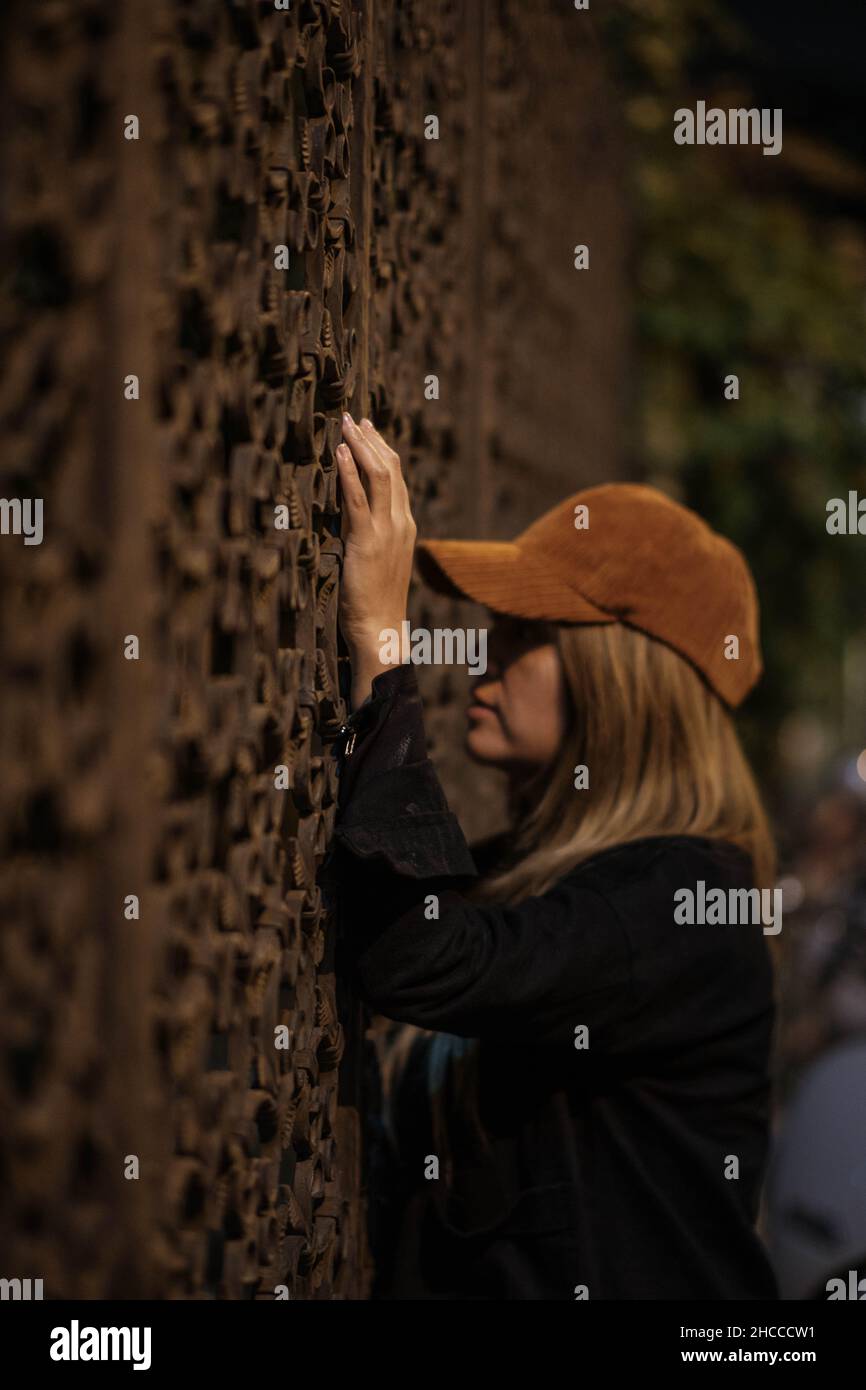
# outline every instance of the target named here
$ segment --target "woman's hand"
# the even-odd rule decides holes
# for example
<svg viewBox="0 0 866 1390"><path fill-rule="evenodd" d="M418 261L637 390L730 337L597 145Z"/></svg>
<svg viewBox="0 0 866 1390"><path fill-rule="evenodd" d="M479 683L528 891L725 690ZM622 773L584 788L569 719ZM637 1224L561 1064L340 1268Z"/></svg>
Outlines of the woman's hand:
<svg viewBox="0 0 866 1390"><path fill-rule="evenodd" d="M399 635L406 610L416 531L399 457L366 419L358 427L350 415L343 414L343 442L336 452L343 502L345 548L340 597L340 626L350 654L352 669L352 705L355 709L370 693L372 680L390 665L381 656L384 629L394 629Z"/></svg>

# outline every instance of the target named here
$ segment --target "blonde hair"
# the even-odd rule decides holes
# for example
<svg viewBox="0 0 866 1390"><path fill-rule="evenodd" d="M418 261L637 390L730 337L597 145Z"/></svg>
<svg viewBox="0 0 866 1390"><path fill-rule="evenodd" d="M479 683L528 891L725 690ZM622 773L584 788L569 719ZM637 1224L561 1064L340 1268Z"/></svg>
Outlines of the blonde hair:
<svg viewBox="0 0 866 1390"><path fill-rule="evenodd" d="M558 646L570 711L566 739L553 764L542 770L512 809L521 826L513 841L512 865L485 883L482 897L509 903L543 892L581 862L608 848L652 836L687 835L727 841L740 847L751 857L756 886L769 887L775 874L775 850L760 796L728 710L690 663L671 648L619 622L606 625L552 626L548 633ZM588 770L588 786L575 792L574 771L583 765Z"/></svg>
<svg viewBox="0 0 866 1390"><path fill-rule="evenodd" d="M668 646L622 623L599 625L538 625L539 635L557 643L568 705L568 733L553 763L541 770L513 801L512 814L516 826L506 866L477 886L470 896L475 900L514 903L543 892L581 863L607 849L652 836L696 836L736 844L750 856L756 887L770 887L775 875L775 847L760 796L728 710L690 663ZM430 1050L431 1073L450 1074L446 1084L431 1089L433 1133L446 1177L452 1166L451 1126L457 1121L482 1150L490 1151L478 1110L479 1048L462 1040L435 1037ZM404 1024L389 1046L390 1062L384 1070L384 1090L390 1099L414 1042L428 1031ZM576 791L573 774L580 765L588 768L589 786ZM443 1067L443 1053L450 1045L453 1066Z"/></svg>

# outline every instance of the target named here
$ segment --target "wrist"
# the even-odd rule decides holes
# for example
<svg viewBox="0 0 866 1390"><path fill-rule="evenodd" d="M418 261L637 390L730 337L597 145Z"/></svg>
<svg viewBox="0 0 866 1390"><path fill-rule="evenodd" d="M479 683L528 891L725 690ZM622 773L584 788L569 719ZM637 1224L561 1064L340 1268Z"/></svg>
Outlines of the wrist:
<svg viewBox="0 0 866 1390"><path fill-rule="evenodd" d="M371 640L355 644L350 647L350 663L352 676L351 701L353 710L357 709L371 693L374 679L385 672L393 669L401 663L399 643L389 642L386 635L380 642L378 632L388 632L384 627L377 630L375 641Z"/></svg>
<svg viewBox="0 0 866 1390"><path fill-rule="evenodd" d="M369 666L384 669L402 662L403 656L402 620L385 620L380 623L371 624L346 635L346 642L351 662L353 667Z"/></svg>

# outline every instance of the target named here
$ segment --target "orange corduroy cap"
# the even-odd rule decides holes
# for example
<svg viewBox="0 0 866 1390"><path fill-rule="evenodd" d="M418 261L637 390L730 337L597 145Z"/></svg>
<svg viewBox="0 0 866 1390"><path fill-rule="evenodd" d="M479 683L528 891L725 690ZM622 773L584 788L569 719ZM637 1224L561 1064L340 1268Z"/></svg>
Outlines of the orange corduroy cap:
<svg viewBox="0 0 866 1390"><path fill-rule="evenodd" d="M693 664L727 705L737 707L757 682L762 672L757 594L751 572L740 550L709 527L698 515L652 487L615 482L581 490L554 507L511 542L446 540L419 542L418 561L421 576L437 592L473 600L500 614L555 622L593 624L621 622L666 643Z"/></svg>

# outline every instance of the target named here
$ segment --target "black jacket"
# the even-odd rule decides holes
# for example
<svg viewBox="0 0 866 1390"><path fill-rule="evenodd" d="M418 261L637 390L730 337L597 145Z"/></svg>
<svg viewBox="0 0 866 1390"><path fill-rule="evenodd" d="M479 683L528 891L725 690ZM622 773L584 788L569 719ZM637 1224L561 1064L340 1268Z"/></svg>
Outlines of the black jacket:
<svg viewBox="0 0 866 1390"><path fill-rule="evenodd" d="M403 1164L387 1177L398 1209L381 1285L385 1297L467 1299L776 1299L775 1280L754 1227L768 1142L768 1059L774 1015L771 963L761 926L676 925L673 893L702 879L708 887L750 887L749 859L734 846L688 837L651 838L598 854L541 895L514 906L478 905L466 898L477 869L427 756L421 704L412 667L402 666L375 679L372 696L352 718L346 739L332 867L342 901L338 960L373 1011L441 1033L480 1040L480 1103L490 1151L457 1145L452 1184L423 1176L432 1141L424 1104L423 1047L412 1055L399 1118ZM588 1029L588 1048L574 1045L581 1024Z"/></svg>

